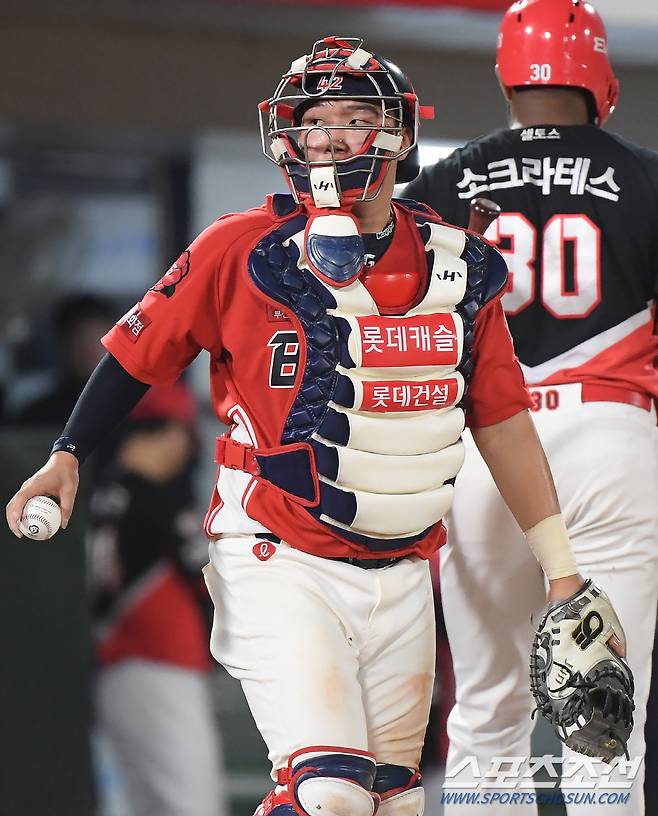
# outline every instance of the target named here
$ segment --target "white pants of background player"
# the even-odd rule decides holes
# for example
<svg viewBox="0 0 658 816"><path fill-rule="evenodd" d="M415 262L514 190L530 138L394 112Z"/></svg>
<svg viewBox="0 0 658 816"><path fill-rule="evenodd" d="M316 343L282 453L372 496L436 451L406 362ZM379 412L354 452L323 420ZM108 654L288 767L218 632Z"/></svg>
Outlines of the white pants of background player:
<svg viewBox="0 0 658 816"><path fill-rule="evenodd" d="M127 816L226 816L224 777L216 724L214 716L209 677L203 673L172 665L143 660L126 660L100 669L96 691L97 719L100 732L111 747L126 789Z"/></svg>
<svg viewBox="0 0 658 816"><path fill-rule="evenodd" d="M441 550L441 595L456 677L456 704L448 720L449 750L448 771L472 755L478 760L479 770L484 775L493 756L530 756L531 718L533 706L528 684L528 659L533 632L528 618L545 603L543 575L469 436L466 462L458 477L456 499L449 520L448 544ZM549 406L532 413L556 481L560 502L579 568L585 577L592 577L608 594L627 634L627 659L635 676L635 728L628 746L630 758L644 755L644 732L658 589L658 446L655 414L627 404L609 402L581 402L579 384L540 389L542 404ZM537 813L535 805L446 806L446 813L529 816ZM643 767L637 775L629 804L606 804L600 809L609 815L640 816L643 814ZM592 816L592 804L567 805L569 816ZM455 780L467 780L467 773L460 773Z"/></svg>
<svg viewBox="0 0 658 816"><path fill-rule="evenodd" d="M292 752L315 746L333 746L374 752L377 762L417 768L428 718L434 673L435 627L432 588L428 563L414 556L382 569L365 570L357 566L309 555L282 543L268 560L260 561L251 550L260 539L250 534L210 542L210 563L203 571L216 609L210 651L241 684L256 723L266 743L274 772L285 767Z"/></svg>

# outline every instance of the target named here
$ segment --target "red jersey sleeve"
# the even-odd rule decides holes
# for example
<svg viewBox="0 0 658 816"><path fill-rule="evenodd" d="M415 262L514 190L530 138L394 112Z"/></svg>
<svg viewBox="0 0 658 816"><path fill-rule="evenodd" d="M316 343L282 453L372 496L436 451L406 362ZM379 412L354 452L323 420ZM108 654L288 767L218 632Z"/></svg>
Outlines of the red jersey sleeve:
<svg viewBox="0 0 658 816"><path fill-rule="evenodd" d="M223 258L249 227L239 216L234 215L220 219L200 234L163 276L145 295L102 339L104 346L134 378L151 385L171 384L204 348L214 357L220 357L223 348L220 319L220 270Z"/></svg>
<svg viewBox="0 0 658 816"><path fill-rule="evenodd" d="M473 353L474 367L467 398L466 419L468 427L481 427L495 424L511 417L522 410L529 408L531 403L522 372L514 351L500 296L485 306L476 319Z"/></svg>

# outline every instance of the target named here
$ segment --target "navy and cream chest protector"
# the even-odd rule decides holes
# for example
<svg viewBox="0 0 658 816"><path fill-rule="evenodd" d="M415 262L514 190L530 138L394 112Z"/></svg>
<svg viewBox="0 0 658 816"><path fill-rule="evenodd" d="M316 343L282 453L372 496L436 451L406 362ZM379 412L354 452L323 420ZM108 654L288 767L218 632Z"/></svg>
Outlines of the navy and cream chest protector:
<svg viewBox="0 0 658 816"><path fill-rule="evenodd" d="M304 468L314 468L319 486L319 502L306 510L347 539L377 551L407 547L445 516L452 502L454 480L465 458L461 436L465 422L464 402L471 374L474 325L478 311L503 288L508 273L500 255L483 240L441 222L415 202L400 202L412 211L424 248L428 272L426 290L415 306L401 315L380 316L376 303L359 279L335 284L311 270L304 253L306 216L297 214L257 244L249 259L249 276L261 292L294 313L302 327L305 364L295 383L296 394L280 440L281 446L308 443L314 452L307 465L298 457L298 485L309 484ZM265 475L273 483L285 479L286 489L294 494L289 468L279 459Z"/></svg>

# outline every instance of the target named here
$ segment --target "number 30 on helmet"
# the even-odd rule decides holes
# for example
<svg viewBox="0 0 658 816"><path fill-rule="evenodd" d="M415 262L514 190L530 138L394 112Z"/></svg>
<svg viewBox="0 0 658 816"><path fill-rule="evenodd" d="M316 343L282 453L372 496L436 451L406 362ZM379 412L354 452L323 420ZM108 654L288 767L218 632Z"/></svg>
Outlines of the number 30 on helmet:
<svg viewBox="0 0 658 816"><path fill-rule="evenodd" d="M501 85L508 99L512 88L526 86L563 86L583 89L591 95L596 123L601 126L614 109L619 94L619 85L608 58L607 35L602 19L590 4L581 0L520 0L510 7L504 16L499 30L496 68Z"/></svg>

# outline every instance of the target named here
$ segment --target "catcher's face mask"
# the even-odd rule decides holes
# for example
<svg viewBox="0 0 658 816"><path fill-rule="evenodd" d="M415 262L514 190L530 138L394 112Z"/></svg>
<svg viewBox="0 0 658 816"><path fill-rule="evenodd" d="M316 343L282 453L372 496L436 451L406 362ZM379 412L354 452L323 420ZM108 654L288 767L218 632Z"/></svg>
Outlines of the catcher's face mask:
<svg viewBox="0 0 658 816"><path fill-rule="evenodd" d="M306 201L318 208L330 207L337 208L376 198L391 161L405 159L398 167L397 181L409 181L418 174L417 142L419 118L433 116L431 109L420 107L411 83L396 66L364 50L360 39L328 37L316 42L311 53L294 61L279 83L273 96L259 105L262 142L265 155L281 167L297 201Z"/></svg>

